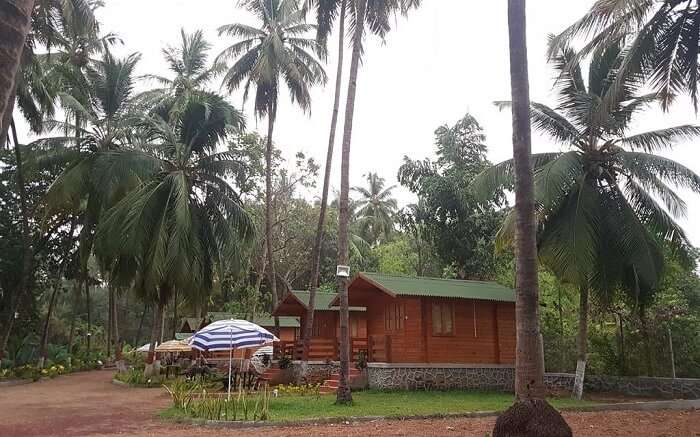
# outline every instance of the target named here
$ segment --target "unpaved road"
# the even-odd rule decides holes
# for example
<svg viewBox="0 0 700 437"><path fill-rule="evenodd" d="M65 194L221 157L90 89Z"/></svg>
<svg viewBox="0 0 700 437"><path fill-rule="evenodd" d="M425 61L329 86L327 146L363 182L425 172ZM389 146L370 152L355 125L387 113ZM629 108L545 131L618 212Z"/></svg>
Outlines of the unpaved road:
<svg viewBox="0 0 700 437"><path fill-rule="evenodd" d="M169 398L162 390L128 388L111 384L112 371L94 371L63 376L52 380L24 385L0 388L0 437L29 436L104 436L109 435L187 437L200 436L322 436L341 435L364 436L439 436L446 435L484 437L493 427L495 418L392 421L284 428L274 427L228 430L164 423L156 417L157 412L169 406ZM700 411L615 412L565 413L565 417L577 437L628 436L700 437Z"/></svg>

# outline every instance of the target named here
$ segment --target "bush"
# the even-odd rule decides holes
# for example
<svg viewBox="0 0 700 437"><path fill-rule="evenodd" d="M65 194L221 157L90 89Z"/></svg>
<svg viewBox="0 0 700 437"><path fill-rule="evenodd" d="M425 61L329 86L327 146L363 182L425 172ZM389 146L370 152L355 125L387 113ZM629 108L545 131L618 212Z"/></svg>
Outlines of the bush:
<svg viewBox="0 0 700 437"><path fill-rule="evenodd" d="M119 381L132 386L149 387L157 387L161 385L162 381L162 376L153 376L146 378L144 375L144 368L132 368L124 372L117 373L114 378Z"/></svg>
<svg viewBox="0 0 700 437"><path fill-rule="evenodd" d="M207 392L203 391L201 400L192 400L188 402L186 407L181 409L183 412L191 417L208 420L214 420L235 421L239 420L246 421L250 420L259 421L269 420L269 406L270 394L266 387L256 395L251 395L243 389L232 395L231 399L219 396L213 397L207 397Z"/></svg>

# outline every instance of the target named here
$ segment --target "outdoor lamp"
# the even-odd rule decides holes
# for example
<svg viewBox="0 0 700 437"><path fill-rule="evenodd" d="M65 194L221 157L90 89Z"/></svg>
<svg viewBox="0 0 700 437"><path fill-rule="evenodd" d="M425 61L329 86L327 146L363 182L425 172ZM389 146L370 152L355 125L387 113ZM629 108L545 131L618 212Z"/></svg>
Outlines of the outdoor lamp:
<svg viewBox="0 0 700 437"><path fill-rule="evenodd" d="M350 267L345 265L337 265L336 274L337 277L344 278L348 278L350 275Z"/></svg>

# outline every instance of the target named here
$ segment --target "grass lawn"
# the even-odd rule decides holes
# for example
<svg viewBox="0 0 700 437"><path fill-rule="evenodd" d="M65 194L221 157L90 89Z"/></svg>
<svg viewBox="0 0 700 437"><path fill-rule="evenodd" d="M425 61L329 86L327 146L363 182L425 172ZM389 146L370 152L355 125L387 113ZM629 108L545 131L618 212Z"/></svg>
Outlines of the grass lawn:
<svg viewBox="0 0 700 437"><path fill-rule="evenodd" d="M514 398L512 394L491 392L455 391L435 391L389 392L368 390L353 393L354 402L352 406L339 406L334 404L335 395L311 396L286 396L270 399L269 411L270 421L281 421L320 418L341 418L355 416L399 416L450 414L481 411L497 411L505 409L512 404ZM554 398L549 401L556 407L583 406L593 404L588 401L578 401L568 398ZM185 413L172 407L162 413L162 417L174 419L188 417Z"/></svg>

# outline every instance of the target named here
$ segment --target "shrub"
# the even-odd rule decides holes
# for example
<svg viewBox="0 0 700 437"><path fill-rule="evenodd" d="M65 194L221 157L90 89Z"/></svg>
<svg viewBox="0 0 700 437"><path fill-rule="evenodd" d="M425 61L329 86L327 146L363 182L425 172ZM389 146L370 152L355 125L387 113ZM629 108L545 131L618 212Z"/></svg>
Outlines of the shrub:
<svg viewBox="0 0 700 437"><path fill-rule="evenodd" d="M257 395L252 396L244 390L240 390L230 398L217 396L208 398L206 390L202 392L202 398L199 400L193 400L187 404L187 407L182 409L184 412L192 417L208 420L218 420L231 421L244 420L263 421L269 419L269 402L270 394L266 386L263 391L259 391Z"/></svg>
<svg viewBox="0 0 700 437"><path fill-rule="evenodd" d="M315 396L319 396L321 384L317 383L318 384L308 384L294 385L296 384L280 385L276 386L277 391L279 395Z"/></svg>
<svg viewBox="0 0 700 437"><path fill-rule="evenodd" d="M287 355L283 355L279 360L278 364L280 369L286 369L292 366L292 358Z"/></svg>

